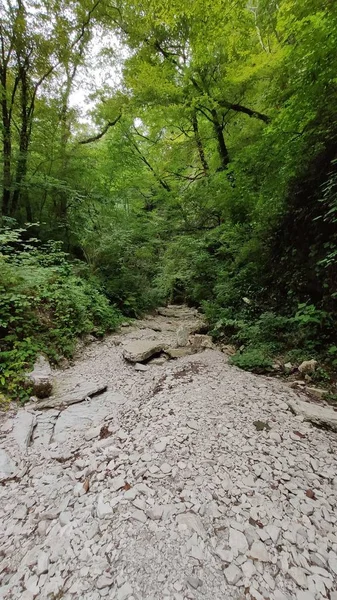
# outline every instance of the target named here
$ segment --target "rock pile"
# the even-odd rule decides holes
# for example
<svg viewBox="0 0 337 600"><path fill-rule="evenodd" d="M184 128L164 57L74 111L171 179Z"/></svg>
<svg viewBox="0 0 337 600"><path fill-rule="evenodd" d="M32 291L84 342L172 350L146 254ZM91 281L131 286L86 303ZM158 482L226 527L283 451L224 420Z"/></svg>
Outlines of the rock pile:
<svg viewBox="0 0 337 600"><path fill-rule="evenodd" d="M119 600L336 600L337 578L337 484L336 435L313 427L288 409L288 402L298 400L295 392L276 381L258 377L229 366L223 353L211 349L139 372L123 360L122 349L113 339L100 348L90 349L80 362L58 378L106 377L108 392L60 411L54 409L41 412L22 411L2 423L0 463L4 480L0 492L1 520L0 549L2 558L0 596L6 600L57 599L99 600L104 597ZM87 418L77 427L78 411L64 436L55 435L55 426L64 413L88 406ZM34 428L27 443L15 441L17 419L24 413ZM55 423L53 436L35 437L41 415L47 421ZM256 428L257 421L269 426Z"/></svg>

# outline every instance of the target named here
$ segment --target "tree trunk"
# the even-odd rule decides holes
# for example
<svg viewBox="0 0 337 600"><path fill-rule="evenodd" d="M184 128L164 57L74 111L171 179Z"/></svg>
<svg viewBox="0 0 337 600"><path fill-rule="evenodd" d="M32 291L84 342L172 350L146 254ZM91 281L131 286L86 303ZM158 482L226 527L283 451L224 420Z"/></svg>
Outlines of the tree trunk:
<svg viewBox="0 0 337 600"><path fill-rule="evenodd" d="M7 85L6 68L4 64L1 80L2 93L1 106L2 115L3 137L3 189L2 200L0 210L0 216L9 214L11 189L11 162L12 148L11 131L10 114L8 108L6 95L7 91Z"/></svg>
<svg viewBox="0 0 337 600"><path fill-rule="evenodd" d="M28 151L31 133L31 125L34 109L34 104L28 105L28 90L27 65L23 64L20 68L21 100L21 124L19 138L19 153L16 171L14 188L11 206L11 216L15 216L23 199L27 218L30 216L31 221L32 215L28 192L23 189L27 173Z"/></svg>
<svg viewBox="0 0 337 600"><path fill-rule="evenodd" d="M204 174L206 177L209 173L209 167L206 159L204 150L199 130L197 116L195 111L194 110L192 117L192 123L195 139L200 160L201 164L203 168Z"/></svg>
<svg viewBox="0 0 337 600"><path fill-rule="evenodd" d="M228 150L225 141L223 133L223 128L220 123L216 110L213 108L211 112L212 116L212 120L218 144L218 148L221 164L221 170L226 170L228 166L230 160Z"/></svg>

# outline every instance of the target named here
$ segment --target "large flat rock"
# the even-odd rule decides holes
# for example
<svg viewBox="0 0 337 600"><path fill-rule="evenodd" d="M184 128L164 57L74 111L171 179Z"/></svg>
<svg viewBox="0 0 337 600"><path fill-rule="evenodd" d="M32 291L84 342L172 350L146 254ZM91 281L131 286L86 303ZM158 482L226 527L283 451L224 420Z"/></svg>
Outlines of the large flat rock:
<svg viewBox="0 0 337 600"><path fill-rule="evenodd" d="M134 340L125 345L123 351L123 355L126 360L133 363L140 363L148 359L153 355L158 354L162 351L166 350L168 344L159 340Z"/></svg>
<svg viewBox="0 0 337 600"><path fill-rule="evenodd" d="M52 438L52 441L60 443L64 442L72 436L82 431L84 432L88 429L102 423L105 417L112 414L117 407L125 402L125 397L121 394L112 392L108 392L87 402L72 405L60 413L59 417L57 418Z"/></svg>
<svg viewBox="0 0 337 600"><path fill-rule="evenodd" d="M322 405L306 402L298 399L289 399L287 402L289 406L294 413L303 417L305 421L307 421L321 427L330 429L337 432L337 413L332 408L323 406Z"/></svg>
<svg viewBox="0 0 337 600"><path fill-rule="evenodd" d="M0 448L0 480L5 479L12 476L14 473L16 468L15 464L5 450Z"/></svg>
<svg viewBox="0 0 337 600"><path fill-rule="evenodd" d="M74 404L80 403L87 399L103 393L107 390L107 383L105 382L100 383L88 382L82 382L84 383L79 383L69 390L63 390L60 388L55 395L46 400L38 402L33 407L38 410L59 407L68 406Z"/></svg>
<svg viewBox="0 0 337 600"><path fill-rule="evenodd" d="M31 442L34 427L36 423L36 418L34 414L25 410L23 410L18 412L14 420L14 423L12 435L21 452L25 453L27 449Z"/></svg>

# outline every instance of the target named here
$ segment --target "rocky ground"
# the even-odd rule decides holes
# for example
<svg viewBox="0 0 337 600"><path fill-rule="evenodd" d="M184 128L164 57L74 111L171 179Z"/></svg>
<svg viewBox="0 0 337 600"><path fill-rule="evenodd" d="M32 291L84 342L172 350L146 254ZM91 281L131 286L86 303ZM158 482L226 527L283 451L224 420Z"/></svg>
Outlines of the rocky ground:
<svg viewBox="0 0 337 600"><path fill-rule="evenodd" d="M187 335L201 327L196 314L187 309L172 309L85 349L73 366L56 373L56 394L46 403L36 403L3 417L0 432L0 511L1 599L98 600L103 597L119 600L250 600L337 600L337 486L336 433L318 429L292 412L300 400L296 393L277 380L254 376L229 365L224 354L210 347L201 352L202 338ZM135 362L151 344L162 344L158 352L166 352L143 367ZM165 361L167 351L173 348L180 357L173 361ZM199 351L189 356L193 344Z"/></svg>

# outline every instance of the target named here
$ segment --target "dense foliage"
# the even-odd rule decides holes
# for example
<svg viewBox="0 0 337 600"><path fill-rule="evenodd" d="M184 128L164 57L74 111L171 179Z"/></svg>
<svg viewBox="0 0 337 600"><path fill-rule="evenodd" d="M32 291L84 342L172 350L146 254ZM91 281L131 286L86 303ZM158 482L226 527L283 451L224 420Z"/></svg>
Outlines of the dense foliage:
<svg viewBox="0 0 337 600"><path fill-rule="evenodd" d="M1 317L6 366L14 361L17 344L34 355L34 348L48 348L57 357L66 352L72 335L94 330L102 334L116 318L116 308L133 317L163 301L183 301L203 307L216 338L234 341L241 350L233 360L243 368L268 369L276 356L288 354L295 361L320 355L333 364L337 357L335 328L337 293L337 78L337 6L330 0L193 1L135 0L36 1L32 13L30 1L0 2L3 18L0 29L0 50L2 213L5 225L13 230L29 221L40 244L23 248L12 239L1 256ZM72 91L88 70L92 78L95 68L105 75L91 92L91 121L83 119L71 102ZM35 295L43 306L42 315L31 307Z"/></svg>

